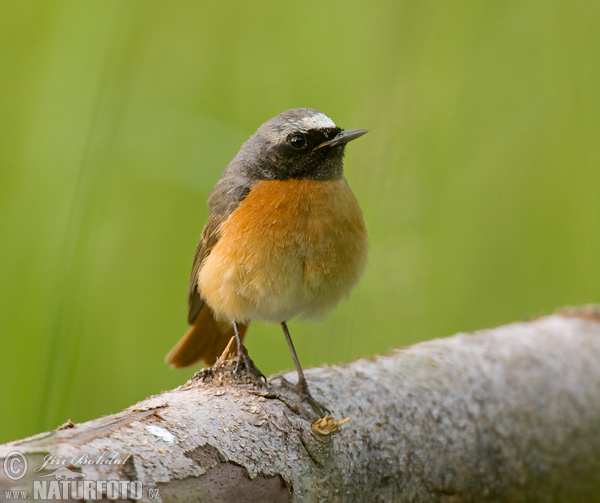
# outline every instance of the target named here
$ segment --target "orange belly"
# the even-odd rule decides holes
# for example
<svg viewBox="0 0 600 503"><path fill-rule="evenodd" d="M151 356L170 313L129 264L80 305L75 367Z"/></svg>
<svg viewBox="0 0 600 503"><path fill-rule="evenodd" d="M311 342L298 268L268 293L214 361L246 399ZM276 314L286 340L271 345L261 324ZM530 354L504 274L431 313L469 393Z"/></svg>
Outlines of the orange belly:
<svg viewBox="0 0 600 503"><path fill-rule="evenodd" d="M363 273L367 260L368 243L365 225L359 205L345 180L320 181L304 180L262 181L256 184L220 228L220 238L200 268L198 282L201 295L214 312L217 320L245 322L252 320L283 322L295 316L318 318L334 308L341 299L349 294Z"/></svg>

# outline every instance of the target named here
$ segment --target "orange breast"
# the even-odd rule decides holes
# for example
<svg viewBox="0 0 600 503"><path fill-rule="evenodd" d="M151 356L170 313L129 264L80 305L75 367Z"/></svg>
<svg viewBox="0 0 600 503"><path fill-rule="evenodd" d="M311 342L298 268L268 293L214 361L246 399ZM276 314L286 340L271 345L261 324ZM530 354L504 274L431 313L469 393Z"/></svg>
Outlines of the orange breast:
<svg viewBox="0 0 600 503"><path fill-rule="evenodd" d="M198 281L200 292L218 319L232 321L262 320L280 322L297 315L305 317L319 317L334 308L341 298L348 295L359 279L366 265L368 244L362 213L356 200L345 180L317 181L316 180L260 181L255 186L219 229L220 238L200 269Z"/></svg>

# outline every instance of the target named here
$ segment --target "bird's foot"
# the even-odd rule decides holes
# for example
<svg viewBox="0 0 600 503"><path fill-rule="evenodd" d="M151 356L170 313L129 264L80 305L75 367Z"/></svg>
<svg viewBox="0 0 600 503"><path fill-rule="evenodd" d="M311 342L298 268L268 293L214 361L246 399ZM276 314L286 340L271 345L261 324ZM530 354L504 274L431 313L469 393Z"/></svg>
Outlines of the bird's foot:
<svg viewBox="0 0 600 503"><path fill-rule="evenodd" d="M322 418L331 413L328 408L327 408L315 399L308 391L304 399L311 407L316 414L321 418Z"/></svg>
<svg viewBox="0 0 600 503"><path fill-rule="evenodd" d="M308 387L308 384L302 373L298 382L295 387L298 393L311 407L320 417L324 417L325 415L330 414L330 411L324 406L317 401L311 394Z"/></svg>
<svg viewBox="0 0 600 503"><path fill-rule="evenodd" d="M259 370L250 357L244 345L238 348L238 353L236 365L234 370L234 374L239 376L245 373L245 375L249 376L252 380L261 385L266 384L267 380L263 373Z"/></svg>
<svg viewBox="0 0 600 503"><path fill-rule="evenodd" d="M301 381L295 384L292 383L282 376L278 376L280 380L282 387L292 390L304 401L310 406L314 413L318 415L321 419L331 412L313 397L309 391L306 381Z"/></svg>

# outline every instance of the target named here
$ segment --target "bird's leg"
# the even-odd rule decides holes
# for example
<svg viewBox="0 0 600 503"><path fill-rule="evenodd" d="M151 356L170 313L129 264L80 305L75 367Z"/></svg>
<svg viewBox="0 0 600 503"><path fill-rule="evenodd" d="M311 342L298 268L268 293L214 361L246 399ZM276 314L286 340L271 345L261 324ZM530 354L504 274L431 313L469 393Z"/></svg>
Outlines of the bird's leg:
<svg viewBox="0 0 600 503"><path fill-rule="evenodd" d="M308 385L301 366L294 347L288 328L286 322L282 322L281 325L283 329L289 348L293 358L294 362L298 375L298 383L297 388L300 393L306 396L310 394L308 389Z"/></svg>
<svg viewBox="0 0 600 503"><path fill-rule="evenodd" d="M248 351L242 343L241 338L237 324L234 320L233 323L233 327L236 339L237 346L238 350L238 359L236 364L235 373L239 375L241 362L243 361L244 366L250 375L256 378L259 382L262 378L266 383L266 378L262 372L258 369L252 360L249 356Z"/></svg>
<svg viewBox="0 0 600 503"><path fill-rule="evenodd" d="M312 397L309 391L307 382L295 350L288 328L286 322L282 322L281 324L298 374L298 379L297 390L316 412L322 416L330 412Z"/></svg>

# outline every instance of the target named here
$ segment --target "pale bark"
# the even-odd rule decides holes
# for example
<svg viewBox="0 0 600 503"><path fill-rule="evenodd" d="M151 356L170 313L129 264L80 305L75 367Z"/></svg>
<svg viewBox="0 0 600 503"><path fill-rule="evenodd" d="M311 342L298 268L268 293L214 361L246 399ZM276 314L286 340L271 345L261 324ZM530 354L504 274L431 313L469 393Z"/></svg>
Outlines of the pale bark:
<svg viewBox="0 0 600 503"><path fill-rule="evenodd" d="M600 501L600 318L597 310L589 309L423 343L386 355L341 366L308 369L306 373L312 393L338 420L348 416L352 419L339 427L339 434L318 435L310 427L315 415L274 375L268 389L232 377L229 366L204 371L181 387L147 399L117 414L0 446L0 465L11 450L26 453L30 468L25 478L15 482L0 475L0 487L27 488L40 473L32 473L47 454L72 457L84 453L92 460L106 450L129 458L124 465L88 465L71 467L85 474L87 480L139 480L146 490L158 488L163 501L345 501L468 502L494 501L569 502Z"/></svg>

